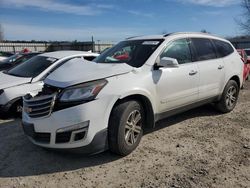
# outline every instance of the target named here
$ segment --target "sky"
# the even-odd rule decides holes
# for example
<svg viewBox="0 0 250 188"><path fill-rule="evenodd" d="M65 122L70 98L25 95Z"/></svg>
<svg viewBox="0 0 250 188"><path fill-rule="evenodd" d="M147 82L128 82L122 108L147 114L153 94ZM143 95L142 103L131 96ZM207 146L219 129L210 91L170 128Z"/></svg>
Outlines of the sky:
<svg viewBox="0 0 250 188"><path fill-rule="evenodd" d="M204 29L214 34L224 37L228 37L243 34L235 20L242 16L242 8L240 4L240 0L29 0L0 0L0 23L4 31L4 39L9 40L39 40L90 41L93 35L95 41L116 42L128 37L145 35L169 33L174 32L194 31L196 32Z"/></svg>

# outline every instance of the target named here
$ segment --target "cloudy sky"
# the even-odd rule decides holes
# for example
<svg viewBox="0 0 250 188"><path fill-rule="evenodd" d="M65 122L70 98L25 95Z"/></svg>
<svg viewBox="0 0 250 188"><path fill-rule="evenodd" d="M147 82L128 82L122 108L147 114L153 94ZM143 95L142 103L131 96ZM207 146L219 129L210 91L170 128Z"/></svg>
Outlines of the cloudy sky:
<svg viewBox="0 0 250 188"><path fill-rule="evenodd" d="M26 0L0 0L0 22L4 30L4 35L5 39L14 40L76 40L81 41L90 40L93 34L95 40L108 41L118 41L130 36L154 34L161 34L165 32L188 31L199 31L204 29L217 35L224 36L232 36L242 34L235 21L242 13L242 9L240 5L240 0L34 0L30 1Z"/></svg>

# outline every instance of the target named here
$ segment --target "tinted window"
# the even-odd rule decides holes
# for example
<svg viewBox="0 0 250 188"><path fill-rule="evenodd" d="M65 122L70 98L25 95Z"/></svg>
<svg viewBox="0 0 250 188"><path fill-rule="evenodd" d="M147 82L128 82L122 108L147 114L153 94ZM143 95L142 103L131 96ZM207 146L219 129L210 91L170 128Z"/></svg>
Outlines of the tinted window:
<svg viewBox="0 0 250 188"><path fill-rule="evenodd" d="M126 63L131 66L134 67L141 67L147 60L162 42L162 40L155 39L157 40L132 40L124 41L119 43L113 47L107 50L92 61L94 61L98 63Z"/></svg>
<svg viewBox="0 0 250 188"><path fill-rule="evenodd" d="M174 41L169 44L161 55L160 58L167 57L173 58L178 60L178 63L181 64L188 63L192 61L191 54L188 41L185 39L180 39L175 41Z"/></svg>
<svg viewBox="0 0 250 188"><path fill-rule="evenodd" d="M219 57L224 57L234 52L234 50L230 44L226 42L218 40L213 40L214 43L216 47Z"/></svg>
<svg viewBox="0 0 250 188"><path fill-rule="evenodd" d="M28 60L23 63L16 66L8 71L7 74L8 74L21 77L35 77L41 73L55 62L57 59L49 57L41 56L36 56Z"/></svg>
<svg viewBox="0 0 250 188"><path fill-rule="evenodd" d="M250 50L245 50L246 53L249 57L250 55Z"/></svg>
<svg viewBox="0 0 250 188"><path fill-rule="evenodd" d="M22 63L26 61L36 55L39 55L37 54L26 54L16 60L15 63L16 64Z"/></svg>
<svg viewBox="0 0 250 188"><path fill-rule="evenodd" d="M192 41L194 47L196 52L196 60L199 61L208 60L217 58L216 53L214 47L212 43L209 39L201 38L193 38Z"/></svg>

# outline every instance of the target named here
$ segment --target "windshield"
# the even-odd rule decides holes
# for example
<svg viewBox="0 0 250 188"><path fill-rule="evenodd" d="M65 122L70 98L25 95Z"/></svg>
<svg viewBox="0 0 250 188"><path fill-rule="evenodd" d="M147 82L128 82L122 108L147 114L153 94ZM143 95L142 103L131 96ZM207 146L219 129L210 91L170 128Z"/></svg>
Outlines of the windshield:
<svg viewBox="0 0 250 188"><path fill-rule="evenodd" d="M58 59L49 57L41 56L34 56L34 57L28 60L23 63L16 66L8 71L7 74L8 74L21 77L35 77L41 73L50 66Z"/></svg>
<svg viewBox="0 0 250 188"><path fill-rule="evenodd" d="M164 40L157 39L155 40L130 40L121 42L104 52L99 56L93 60L94 62L101 63L126 63L131 66L136 67L141 67L147 60L162 42Z"/></svg>

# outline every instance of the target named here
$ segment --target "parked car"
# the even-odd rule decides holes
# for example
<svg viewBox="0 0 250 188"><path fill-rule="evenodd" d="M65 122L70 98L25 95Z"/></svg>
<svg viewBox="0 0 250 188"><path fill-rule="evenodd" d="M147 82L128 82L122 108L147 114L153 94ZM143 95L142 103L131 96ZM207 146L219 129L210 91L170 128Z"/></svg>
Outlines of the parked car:
<svg viewBox="0 0 250 188"><path fill-rule="evenodd" d="M243 50L247 53L247 55L250 59L250 48L247 48Z"/></svg>
<svg viewBox="0 0 250 188"><path fill-rule="evenodd" d="M13 55L13 53L9 52L0 52L0 62L4 60Z"/></svg>
<svg viewBox="0 0 250 188"><path fill-rule="evenodd" d="M229 41L211 35L199 33L176 33L172 34L131 38L119 43L96 58L92 64L78 60L72 60L57 69L45 79L44 89L37 95L27 95L23 98L24 104L22 124L24 131L33 143L42 147L60 149L80 150L84 153L95 153L103 151L109 148L112 152L122 155L126 155L132 152L138 145L145 129L154 127L156 122L161 119L207 103L214 103L216 108L223 113L231 112L236 105L240 88L243 81L243 65L237 52ZM125 49L130 49L129 58L121 60L114 57Z"/></svg>
<svg viewBox="0 0 250 188"><path fill-rule="evenodd" d="M241 57L242 60L244 64L243 77L243 82L244 82L249 78L250 70L250 56L249 59L244 49L237 49L238 52Z"/></svg>
<svg viewBox="0 0 250 188"><path fill-rule="evenodd" d="M0 112L5 115L7 112L16 113L20 113L22 110L22 98L25 94L29 93L33 95L37 94L43 87L43 80L51 73L57 68L66 62L71 59L77 58L92 59L98 56L98 54L89 52L77 51L59 51L55 52L46 53L35 56L21 64L18 65L4 72L0 72Z"/></svg>
<svg viewBox="0 0 250 188"><path fill-rule="evenodd" d="M26 61L31 58L41 53L36 52L32 52L30 53L20 53L13 55L6 59L0 62L0 71L6 70L11 68Z"/></svg>

